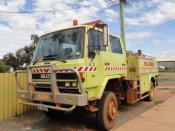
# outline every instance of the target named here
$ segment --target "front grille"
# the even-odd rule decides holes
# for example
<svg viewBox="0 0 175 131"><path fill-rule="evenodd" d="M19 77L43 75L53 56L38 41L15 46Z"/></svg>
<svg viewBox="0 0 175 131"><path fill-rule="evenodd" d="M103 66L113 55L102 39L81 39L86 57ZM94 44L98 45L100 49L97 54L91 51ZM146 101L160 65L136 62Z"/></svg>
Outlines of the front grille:
<svg viewBox="0 0 175 131"><path fill-rule="evenodd" d="M79 91L78 86L79 85L73 87L72 84L73 82L77 82L78 85L78 83L78 81L76 73L68 72L65 73L61 72L60 74L60 72L56 74L57 85L61 93L77 93L75 94L79 93ZM51 92L51 85L47 83L43 83L46 82L50 82L50 74L48 73L41 73L37 74L32 74L32 78L35 83L36 81L36 84L34 84L34 87L36 91L47 92ZM67 87L65 86L65 82L70 82L70 88L69 86Z"/></svg>
<svg viewBox="0 0 175 131"><path fill-rule="evenodd" d="M58 87L65 87L65 82L57 82Z"/></svg>
<svg viewBox="0 0 175 131"><path fill-rule="evenodd" d="M70 80L71 79L72 80L76 80L77 79L77 75L74 73L57 73L56 76L57 79L61 79Z"/></svg>
<svg viewBox="0 0 175 131"><path fill-rule="evenodd" d="M74 73L57 73L56 75L56 79L60 80L58 79L63 80L61 79L68 80L77 80L77 75ZM32 79L49 79L47 76L51 75L47 73L48 74L44 73L46 74L43 73L39 73L41 74L32 74ZM42 77L45 76L47 77Z"/></svg>
<svg viewBox="0 0 175 131"><path fill-rule="evenodd" d="M80 94L79 90L77 89L59 89L60 93L67 93Z"/></svg>
<svg viewBox="0 0 175 131"><path fill-rule="evenodd" d="M36 91L50 92L51 92L51 89L50 84L34 84L34 87Z"/></svg>
<svg viewBox="0 0 175 131"><path fill-rule="evenodd" d="M40 74L32 74L32 79L40 79Z"/></svg>
<svg viewBox="0 0 175 131"><path fill-rule="evenodd" d="M51 92L51 88L44 88L40 87L36 88L35 86L35 90L37 91L44 92Z"/></svg>

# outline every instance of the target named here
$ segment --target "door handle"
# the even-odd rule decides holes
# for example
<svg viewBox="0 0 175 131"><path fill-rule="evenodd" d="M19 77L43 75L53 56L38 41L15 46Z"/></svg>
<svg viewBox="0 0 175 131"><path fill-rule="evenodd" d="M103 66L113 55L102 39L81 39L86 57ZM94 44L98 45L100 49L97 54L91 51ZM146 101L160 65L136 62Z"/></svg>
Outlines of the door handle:
<svg viewBox="0 0 175 131"><path fill-rule="evenodd" d="M106 65L110 65L110 63L108 62L103 63Z"/></svg>

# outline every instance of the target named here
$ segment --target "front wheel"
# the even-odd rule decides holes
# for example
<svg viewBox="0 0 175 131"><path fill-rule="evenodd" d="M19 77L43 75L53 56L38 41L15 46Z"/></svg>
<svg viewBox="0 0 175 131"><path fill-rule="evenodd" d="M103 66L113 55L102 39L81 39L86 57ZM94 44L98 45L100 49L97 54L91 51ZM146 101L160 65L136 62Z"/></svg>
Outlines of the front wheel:
<svg viewBox="0 0 175 131"><path fill-rule="evenodd" d="M98 110L96 114L97 120L99 127L103 130L108 130L112 128L115 123L115 122L117 118L118 112L118 108L117 99L114 93L109 91L105 91L102 97L98 102L97 100L97 104Z"/></svg>

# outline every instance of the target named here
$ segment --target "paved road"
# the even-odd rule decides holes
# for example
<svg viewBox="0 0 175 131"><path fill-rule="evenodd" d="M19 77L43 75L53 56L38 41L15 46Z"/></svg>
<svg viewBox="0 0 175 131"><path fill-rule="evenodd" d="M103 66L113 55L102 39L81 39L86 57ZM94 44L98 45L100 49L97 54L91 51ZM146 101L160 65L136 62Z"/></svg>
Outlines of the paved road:
<svg viewBox="0 0 175 131"><path fill-rule="evenodd" d="M49 130L56 131L93 131L98 130L98 128L95 122L95 116L94 114L86 113L80 112L82 113L68 113L61 117L62 118L53 119L51 120L46 117L40 112L32 112L34 113L30 113L17 117L15 117L7 121L0 124L0 131L26 131L31 130L40 131L51 131ZM116 122L116 124L112 130L116 129L120 126L131 120L137 116L150 109L156 105L162 103L172 96L175 95L175 90L174 88L175 82L171 79L175 78L175 74L171 73L172 74L160 74L161 76L161 80L160 87L162 88L157 88L156 90L156 94L155 99L153 102L149 102L141 101L131 106L124 106L124 105L119 108L120 114L118 119Z"/></svg>
<svg viewBox="0 0 175 131"><path fill-rule="evenodd" d="M152 131L175 131L175 96L174 96L170 98L165 102L156 106L149 110L143 113L142 114L135 118L123 125L118 128L117 127L117 131Z"/></svg>

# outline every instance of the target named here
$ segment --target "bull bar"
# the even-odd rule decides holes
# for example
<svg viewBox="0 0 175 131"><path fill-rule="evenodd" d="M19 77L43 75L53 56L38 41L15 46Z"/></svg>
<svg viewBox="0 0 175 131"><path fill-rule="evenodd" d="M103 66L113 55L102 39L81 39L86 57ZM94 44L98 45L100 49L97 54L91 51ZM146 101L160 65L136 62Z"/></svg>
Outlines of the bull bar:
<svg viewBox="0 0 175 131"><path fill-rule="evenodd" d="M20 100L19 102L23 104L34 106L37 106L38 109L43 110L43 106L48 112L48 109L50 109L65 111L71 111L75 109L77 105L78 106L83 106L87 105L88 101L88 97L84 87L83 86L81 78L79 73L76 69L72 68L64 68L56 69L54 65L44 66L31 66L26 69L28 70L19 70L15 72L15 77L18 89L18 97ZM64 93L60 93L58 86L56 82L56 73L59 71L63 71L66 70L72 71L77 75L77 79L80 91L80 94ZM35 91L32 80L32 73L31 69L34 68L43 68L45 67L50 68L50 80L51 92L47 92ZM21 73L27 73L27 90L24 90L24 89L21 84L19 79L18 78L18 74ZM44 104L41 102L47 102L56 104L56 106L55 106ZM72 107L61 107L61 104L65 105L69 105ZM24 101L23 100L25 99L30 100L30 102ZM32 102L35 101L40 102L40 103Z"/></svg>

